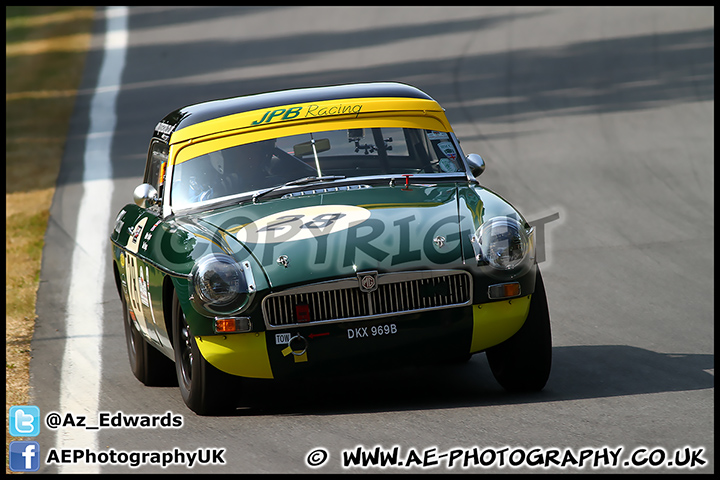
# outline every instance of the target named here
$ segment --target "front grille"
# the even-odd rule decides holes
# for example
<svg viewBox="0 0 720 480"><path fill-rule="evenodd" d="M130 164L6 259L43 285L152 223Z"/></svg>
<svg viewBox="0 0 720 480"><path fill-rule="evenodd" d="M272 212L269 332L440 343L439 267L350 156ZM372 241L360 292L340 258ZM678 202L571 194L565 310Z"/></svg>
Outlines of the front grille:
<svg viewBox="0 0 720 480"><path fill-rule="evenodd" d="M269 295L263 300L262 309L266 324L269 328L311 324L319 322L336 322L373 317L386 316L461 306L471 304L472 278L469 273L461 271L421 271L383 274L377 276L377 289L371 292L362 292L357 278L327 282L295 288L284 292Z"/></svg>

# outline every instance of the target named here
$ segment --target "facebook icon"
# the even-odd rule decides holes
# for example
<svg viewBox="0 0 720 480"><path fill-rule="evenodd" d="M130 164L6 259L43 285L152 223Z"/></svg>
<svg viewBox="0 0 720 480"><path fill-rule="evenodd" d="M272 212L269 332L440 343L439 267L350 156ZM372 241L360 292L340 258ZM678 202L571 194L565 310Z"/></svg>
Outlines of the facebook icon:
<svg viewBox="0 0 720 480"><path fill-rule="evenodd" d="M31 472L39 470L40 460L40 452L39 443L32 441L11 441L9 449L9 464L10 470L17 472Z"/></svg>

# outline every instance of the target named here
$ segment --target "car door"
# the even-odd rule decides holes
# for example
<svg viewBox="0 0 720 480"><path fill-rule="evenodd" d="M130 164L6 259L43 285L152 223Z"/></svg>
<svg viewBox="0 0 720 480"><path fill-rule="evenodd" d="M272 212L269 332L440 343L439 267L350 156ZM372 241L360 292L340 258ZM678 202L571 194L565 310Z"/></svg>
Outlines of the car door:
<svg viewBox="0 0 720 480"><path fill-rule="evenodd" d="M159 205L152 205L146 208L140 208L134 224L128 228L129 235L126 245L125 273L128 290L128 305L141 331L143 331L151 342L162 344L161 337L166 337L162 312L162 273L153 265L151 240L162 220ZM161 195L168 155L168 145L164 142L153 138L148 151L146 168L143 182L152 185Z"/></svg>

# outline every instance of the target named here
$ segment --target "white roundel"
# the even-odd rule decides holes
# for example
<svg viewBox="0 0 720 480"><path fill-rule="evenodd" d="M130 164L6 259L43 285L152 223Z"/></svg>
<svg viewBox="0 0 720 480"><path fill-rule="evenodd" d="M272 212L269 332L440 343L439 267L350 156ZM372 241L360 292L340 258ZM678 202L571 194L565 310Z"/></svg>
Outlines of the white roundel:
<svg viewBox="0 0 720 480"><path fill-rule="evenodd" d="M257 244L276 243L308 239L341 231L362 223L370 217L370 211L361 207L345 205L318 205L320 206L305 207L279 212L257 220L243 227L237 232L236 237L243 243Z"/></svg>

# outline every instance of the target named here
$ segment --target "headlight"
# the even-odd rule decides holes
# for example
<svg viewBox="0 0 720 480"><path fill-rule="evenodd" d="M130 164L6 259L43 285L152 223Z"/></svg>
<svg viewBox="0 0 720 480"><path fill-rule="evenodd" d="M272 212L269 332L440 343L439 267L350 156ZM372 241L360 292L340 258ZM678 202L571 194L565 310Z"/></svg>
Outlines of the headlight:
<svg viewBox="0 0 720 480"><path fill-rule="evenodd" d="M248 262L238 262L228 255L210 254L199 260L193 268L191 275L194 292L193 301L209 312L224 314L241 312L248 306L256 289L251 269Z"/></svg>
<svg viewBox="0 0 720 480"><path fill-rule="evenodd" d="M485 222L476 232L473 241L477 258L480 264L486 263L496 270L503 272L511 272L517 274L522 272L515 272L518 268L528 266L533 262L527 260L534 259L534 228L525 229L518 221L510 217L495 217Z"/></svg>

